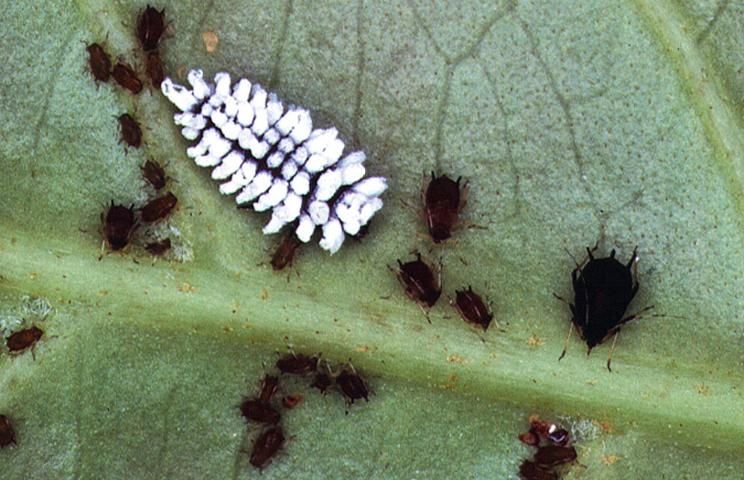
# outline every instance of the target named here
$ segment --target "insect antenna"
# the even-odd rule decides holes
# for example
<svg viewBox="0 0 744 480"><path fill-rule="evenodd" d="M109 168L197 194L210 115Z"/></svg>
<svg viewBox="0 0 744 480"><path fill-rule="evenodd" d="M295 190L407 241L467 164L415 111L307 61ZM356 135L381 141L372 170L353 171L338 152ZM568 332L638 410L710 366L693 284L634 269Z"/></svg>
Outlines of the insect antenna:
<svg viewBox="0 0 744 480"><path fill-rule="evenodd" d="M565 355L567 351L568 343L570 339L571 335L573 331L574 325L573 321L571 321L569 329L568 334L566 337L561 355L559 357L558 361L560 361Z"/></svg>
<svg viewBox="0 0 744 480"><path fill-rule="evenodd" d="M609 372L612 372L611 367L611 362L612 354L614 350L616 342L620 332L620 329L617 329L614 335L612 344L608 355L607 364L607 368Z"/></svg>

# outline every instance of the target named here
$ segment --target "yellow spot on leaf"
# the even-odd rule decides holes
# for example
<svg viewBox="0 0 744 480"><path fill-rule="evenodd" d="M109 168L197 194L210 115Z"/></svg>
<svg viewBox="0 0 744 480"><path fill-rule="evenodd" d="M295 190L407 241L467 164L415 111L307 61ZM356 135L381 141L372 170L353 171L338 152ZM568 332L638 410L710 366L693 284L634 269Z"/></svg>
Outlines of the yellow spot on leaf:
<svg viewBox="0 0 744 480"><path fill-rule="evenodd" d="M361 346L356 347L355 351L361 353L365 353L369 352L370 348L369 346L365 345Z"/></svg>
<svg viewBox="0 0 744 480"><path fill-rule="evenodd" d="M529 346L533 347L537 347L542 345L546 342L542 339L533 334L528 338L527 343Z"/></svg>
<svg viewBox="0 0 744 480"><path fill-rule="evenodd" d="M267 289L266 288L262 288L260 295L260 299L263 300L267 300L269 297L269 293Z"/></svg>
<svg viewBox="0 0 744 480"><path fill-rule="evenodd" d="M447 390L453 390L456 386L458 379L457 375L453 374L452 374L447 377L446 383L440 385L440 388Z"/></svg>
<svg viewBox="0 0 744 480"><path fill-rule="evenodd" d="M196 292L196 288L188 282L184 282L179 285L178 289L180 292L187 293L192 293Z"/></svg>
<svg viewBox="0 0 744 480"><path fill-rule="evenodd" d="M451 363L465 364L465 359L458 355L453 355L455 354L448 356L447 360Z"/></svg>
<svg viewBox="0 0 744 480"><path fill-rule="evenodd" d="M601 461L606 465L611 465L615 463L622 458L621 456L613 455L604 455L601 457Z"/></svg>
<svg viewBox="0 0 744 480"><path fill-rule="evenodd" d="M219 42L219 38L215 32L211 31L206 31L202 33L202 38L205 48L208 53L213 53L217 48Z"/></svg>

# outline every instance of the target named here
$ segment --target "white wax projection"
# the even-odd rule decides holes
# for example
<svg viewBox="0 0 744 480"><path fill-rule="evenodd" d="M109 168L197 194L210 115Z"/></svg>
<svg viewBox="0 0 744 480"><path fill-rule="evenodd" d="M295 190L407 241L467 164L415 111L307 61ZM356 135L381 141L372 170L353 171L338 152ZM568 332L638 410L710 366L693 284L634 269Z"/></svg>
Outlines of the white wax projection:
<svg viewBox="0 0 744 480"><path fill-rule="evenodd" d="M201 69L189 71L187 79L192 88L176 84L168 77L161 84L162 93L181 111L173 116L175 123L182 128L182 135L195 143L185 152L199 166L212 168L212 179L221 182L220 193L234 195L238 204L251 204L256 212L271 211L271 218L262 231L266 234L277 233L287 225L293 224L297 238L306 243L310 241L317 228L323 233L319 245L332 254L340 248L347 235L355 236L384 205L380 197L388 186L384 177L365 177L365 154L361 150L343 155L344 145L335 128L314 129L308 110L293 105L285 106L275 95L244 78L232 85L229 74L223 72L215 74L214 83L205 82Z"/></svg>

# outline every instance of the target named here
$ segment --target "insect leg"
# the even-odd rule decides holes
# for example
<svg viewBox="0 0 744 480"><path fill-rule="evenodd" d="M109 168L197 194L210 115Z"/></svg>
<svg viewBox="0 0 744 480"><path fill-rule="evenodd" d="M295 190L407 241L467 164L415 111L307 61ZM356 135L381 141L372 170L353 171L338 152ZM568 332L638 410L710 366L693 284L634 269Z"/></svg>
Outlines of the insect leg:
<svg viewBox="0 0 744 480"><path fill-rule="evenodd" d="M608 353L607 367L608 371L612 373L611 366L611 362L612 354L614 350L616 342L620 332L620 331L619 327L615 332L609 354Z"/></svg>
<svg viewBox="0 0 744 480"><path fill-rule="evenodd" d="M570 325L569 331L567 336L566 337L561 355L559 357L558 361L560 361L565 355L567 351L567 348L570 337L573 331L574 325L573 320Z"/></svg>

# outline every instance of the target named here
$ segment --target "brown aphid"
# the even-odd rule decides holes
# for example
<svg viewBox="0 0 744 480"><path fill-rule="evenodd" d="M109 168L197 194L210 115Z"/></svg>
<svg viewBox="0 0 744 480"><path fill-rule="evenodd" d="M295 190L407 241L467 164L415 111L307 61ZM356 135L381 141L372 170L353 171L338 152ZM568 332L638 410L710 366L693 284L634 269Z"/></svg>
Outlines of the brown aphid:
<svg viewBox="0 0 744 480"><path fill-rule="evenodd" d="M266 374L262 380L261 385L261 390L259 395L259 399L263 402L270 402L274 395L278 389L278 377Z"/></svg>
<svg viewBox="0 0 744 480"><path fill-rule="evenodd" d="M466 290L457 290L455 299L450 304L458 311L463 319L467 322L481 327L484 331L487 330L492 320L493 316L487 305L484 302L481 296L474 292L470 286Z"/></svg>
<svg viewBox="0 0 744 480"><path fill-rule="evenodd" d="M41 338L43 334L42 330L35 326L31 326L31 327L14 333L8 337L6 344L10 352L20 352L36 344Z"/></svg>
<svg viewBox="0 0 744 480"><path fill-rule="evenodd" d="M326 390L332 385L332 380L330 376L326 373L321 372L317 372L310 386L318 389L321 393L325 394Z"/></svg>
<svg viewBox="0 0 744 480"><path fill-rule="evenodd" d="M149 243L145 245L145 249L153 256L160 256L164 255L167 251L171 249L171 241L169 238L165 238L165 239Z"/></svg>
<svg viewBox="0 0 744 480"><path fill-rule="evenodd" d="M0 448L6 447L10 445L16 445L16 435L11 423L8 417L4 415L0 415Z"/></svg>
<svg viewBox="0 0 744 480"><path fill-rule="evenodd" d="M122 205L115 205L111 200L111 204L105 215L105 220L102 216L104 239L111 249L115 251L123 249L129 242L131 235L136 228L137 224L132 206L127 208Z"/></svg>
<svg viewBox="0 0 744 480"><path fill-rule="evenodd" d="M150 79L151 83L154 88L159 89L165 78L165 75L160 56L158 51L152 51L147 53L145 66L147 75Z"/></svg>
<svg viewBox="0 0 744 480"><path fill-rule="evenodd" d="M291 265L293 261L295 253L298 248L302 243L297 237L294 232L294 230L292 230L286 234L272 256L271 263L273 270L278 271L284 269L287 265Z"/></svg>
<svg viewBox="0 0 744 480"><path fill-rule="evenodd" d="M436 244L451 238L453 228L458 224L460 210L464 207L464 195L462 191L465 187L460 186L461 176L455 182L446 175L436 176L432 171L430 180L423 194L425 220L432 239Z"/></svg>
<svg viewBox="0 0 744 480"><path fill-rule="evenodd" d="M315 372L317 368L318 358L315 356L307 356L303 354L289 354L277 360L276 366L281 372L286 374L303 375Z"/></svg>
<svg viewBox="0 0 744 480"><path fill-rule="evenodd" d="M284 408L289 409L293 409L302 402L304 398L302 394L297 393L295 394L287 395L282 398L282 404Z"/></svg>
<svg viewBox="0 0 744 480"><path fill-rule="evenodd" d="M418 303L425 308L429 308L433 306L441 295L441 270L435 275L434 270L430 265L422 260L420 253L416 253L417 259L414 261L403 263L398 259L399 269L396 271L389 267L396 274L406 293L410 298Z"/></svg>
<svg viewBox="0 0 744 480"><path fill-rule="evenodd" d="M274 426L269 428L262 432L254 442L250 458L250 463L255 467L261 469L265 468L283 445L284 441L284 437L282 429L278 426Z"/></svg>
<svg viewBox="0 0 744 480"><path fill-rule="evenodd" d="M520 465L519 472L519 476L520 480L558 480L558 474L552 471L551 469L543 467L530 460L526 460Z"/></svg>
<svg viewBox="0 0 744 480"><path fill-rule="evenodd" d="M110 80L112 66L110 58L101 45L93 43L85 47L89 55L89 67L93 76L96 81L107 82Z"/></svg>
<svg viewBox="0 0 744 480"><path fill-rule="evenodd" d="M159 163L153 160L147 160L144 165L140 167L143 178L156 190L160 190L166 185L167 177L163 168Z"/></svg>
<svg viewBox="0 0 744 480"><path fill-rule="evenodd" d="M546 467L552 467L563 464L573 462L577 457L577 453L574 447L572 446L547 445L545 446L539 447L533 458L537 464Z"/></svg>
<svg viewBox="0 0 744 480"><path fill-rule="evenodd" d="M148 52L156 49L166 27L165 20L164 9L159 11L148 4L146 8L139 16L137 23L137 37L144 51Z"/></svg>
<svg viewBox="0 0 744 480"><path fill-rule="evenodd" d="M353 370L345 369L336 377L336 383L346 399L347 404L350 405L355 401L363 398L368 401L369 390L364 379Z"/></svg>
<svg viewBox="0 0 744 480"><path fill-rule="evenodd" d="M113 67L112 75L117 83L123 88L130 91L131 93L136 94L140 93L143 87L141 80L137 76L136 72L128 65L120 61Z"/></svg>
<svg viewBox="0 0 744 480"><path fill-rule="evenodd" d="M120 125L121 141L132 147L137 148L141 147L142 137L142 131L137 121L132 116L127 113L124 113L118 117Z"/></svg>
<svg viewBox="0 0 744 480"><path fill-rule="evenodd" d="M177 198L173 193L167 192L166 194L160 197L153 199L140 209L142 220L149 223L161 220L167 217L176 205L177 203Z"/></svg>
<svg viewBox="0 0 744 480"><path fill-rule="evenodd" d="M259 423L272 424L278 423L280 419L280 415L269 403L256 399L247 399L241 403L240 408L242 416L248 420L254 421Z"/></svg>

